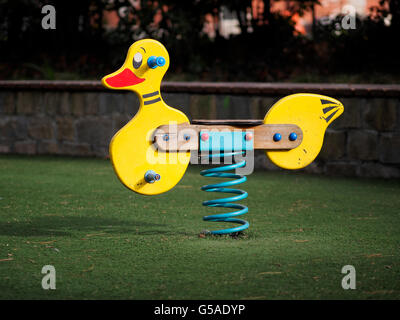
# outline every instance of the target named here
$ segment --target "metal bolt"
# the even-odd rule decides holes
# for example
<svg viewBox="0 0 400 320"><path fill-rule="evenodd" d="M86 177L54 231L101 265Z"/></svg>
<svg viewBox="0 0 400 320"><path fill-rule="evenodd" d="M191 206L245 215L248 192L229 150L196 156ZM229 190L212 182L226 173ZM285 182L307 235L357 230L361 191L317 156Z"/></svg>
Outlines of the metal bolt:
<svg viewBox="0 0 400 320"><path fill-rule="evenodd" d="M148 170L145 174L144 177L145 181L149 183L153 183L160 180L161 178L160 174L157 173L152 170Z"/></svg>

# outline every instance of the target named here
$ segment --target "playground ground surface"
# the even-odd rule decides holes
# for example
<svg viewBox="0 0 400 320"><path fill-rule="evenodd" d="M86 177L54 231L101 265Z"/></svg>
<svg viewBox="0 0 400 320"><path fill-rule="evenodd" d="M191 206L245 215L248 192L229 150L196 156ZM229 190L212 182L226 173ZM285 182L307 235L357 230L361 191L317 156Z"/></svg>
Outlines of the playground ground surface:
<svg viewBox="0 0 400 320"><path fill-rule="evenodd" d="M2 155L0 161L0 299L291 299L400 299L400 182L393 180L373 180L319 176L285 172L255 172L239 187L249 192L249 198L241 202L249 207L249 213L244 216L251 224L249 229L237 239L227 236L198 236L203 229L211 230L227 225L202 221L202 216L222 211L215 208L202 207L201 201L221 196L200 191L200 186L217 180L199 176L200 167L191 166L178 186L167 193L152 197L138 195L123 187L114 174L110 162L106 160L51 157L27 157ZM41 270L44 265L53 265L56 270L56 290L44 290L41 285L43 276ZM356 271L356 290L343 290L341 283L344 276L341 272L344 265L353 265Z"/></svg>

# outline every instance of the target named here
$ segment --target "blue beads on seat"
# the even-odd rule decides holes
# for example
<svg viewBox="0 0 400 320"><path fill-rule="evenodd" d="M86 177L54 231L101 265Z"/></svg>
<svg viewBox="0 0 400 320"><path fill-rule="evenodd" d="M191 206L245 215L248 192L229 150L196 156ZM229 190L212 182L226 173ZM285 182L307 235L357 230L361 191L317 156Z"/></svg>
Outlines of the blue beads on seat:
<svg viewBox="0 0 400 320"><path fill-rule="evenodd" d="M290 133L289 138L290 141L294 141L297 140L297 134L295 132L291 132L293 133Z"/></svg>
<svg viewBox="0 0 400 320"><path fill-rule="evenodd" d="M275 133L273 137L273 140L276 142L280 141L282 138L281 134L279 133Z"/></svg>

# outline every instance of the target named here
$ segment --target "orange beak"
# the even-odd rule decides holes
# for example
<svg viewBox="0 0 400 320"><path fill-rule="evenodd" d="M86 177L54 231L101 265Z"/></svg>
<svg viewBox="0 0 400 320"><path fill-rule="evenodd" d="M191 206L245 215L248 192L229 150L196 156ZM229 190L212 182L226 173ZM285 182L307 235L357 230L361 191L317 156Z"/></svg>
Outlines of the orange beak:
<svg viewBox="0 0 400 320"><path fill-rule="evenodd" d="M142 82L146 79L137 77L130 69L126 68L121 72L113 76L106 79L105 80L106 83L111 87L117 88L124 87L132 86L140 83Z"/></svg>

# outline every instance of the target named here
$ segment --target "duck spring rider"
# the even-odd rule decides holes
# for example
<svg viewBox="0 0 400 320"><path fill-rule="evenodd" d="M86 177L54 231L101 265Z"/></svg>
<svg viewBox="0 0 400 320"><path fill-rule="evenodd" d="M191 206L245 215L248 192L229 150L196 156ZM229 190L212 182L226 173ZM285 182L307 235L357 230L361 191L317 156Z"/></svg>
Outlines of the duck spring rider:
<svg viewBox="0 0 400 320"><path fill-rule="evenodd" d="M249 212L247 207L233 202L247 198L247 193L242 190L230 188L246 181L246 176L236 173L246 166L246 155L252 155L255 149L263 149L270 160L279 167L292 170L306 167L315 159L321 149L326 128L343 113L343 106L338 100L318 94L302 93L286 96L272 106L263 120L195 120L191 123L185 114L167 105L163 100L160 93L160 83L170 63L168 52L162 44L152 39L143 39L132 44L122 67L115 72L104 77L101 81L106 88L133 91L139 96L140 104L138 113L122 128L115 134L110 143L110 156L116 175L127 188L144 195L156 195L170 190L181 180L192 158L208 159L213 163L222 161L226 164L221 167L214 167L201 172L201 176L229 178L233 180L203 186L202 191L230 193L234 196L202 202L204 206L231 208L237 211L227 213L210 215L202 218L207 221L229 222L239 226L209 232L213 234L230 234L239 232L248 228L250 223L236 217ZM225 172L236 169L235 173Z"/></svg>

